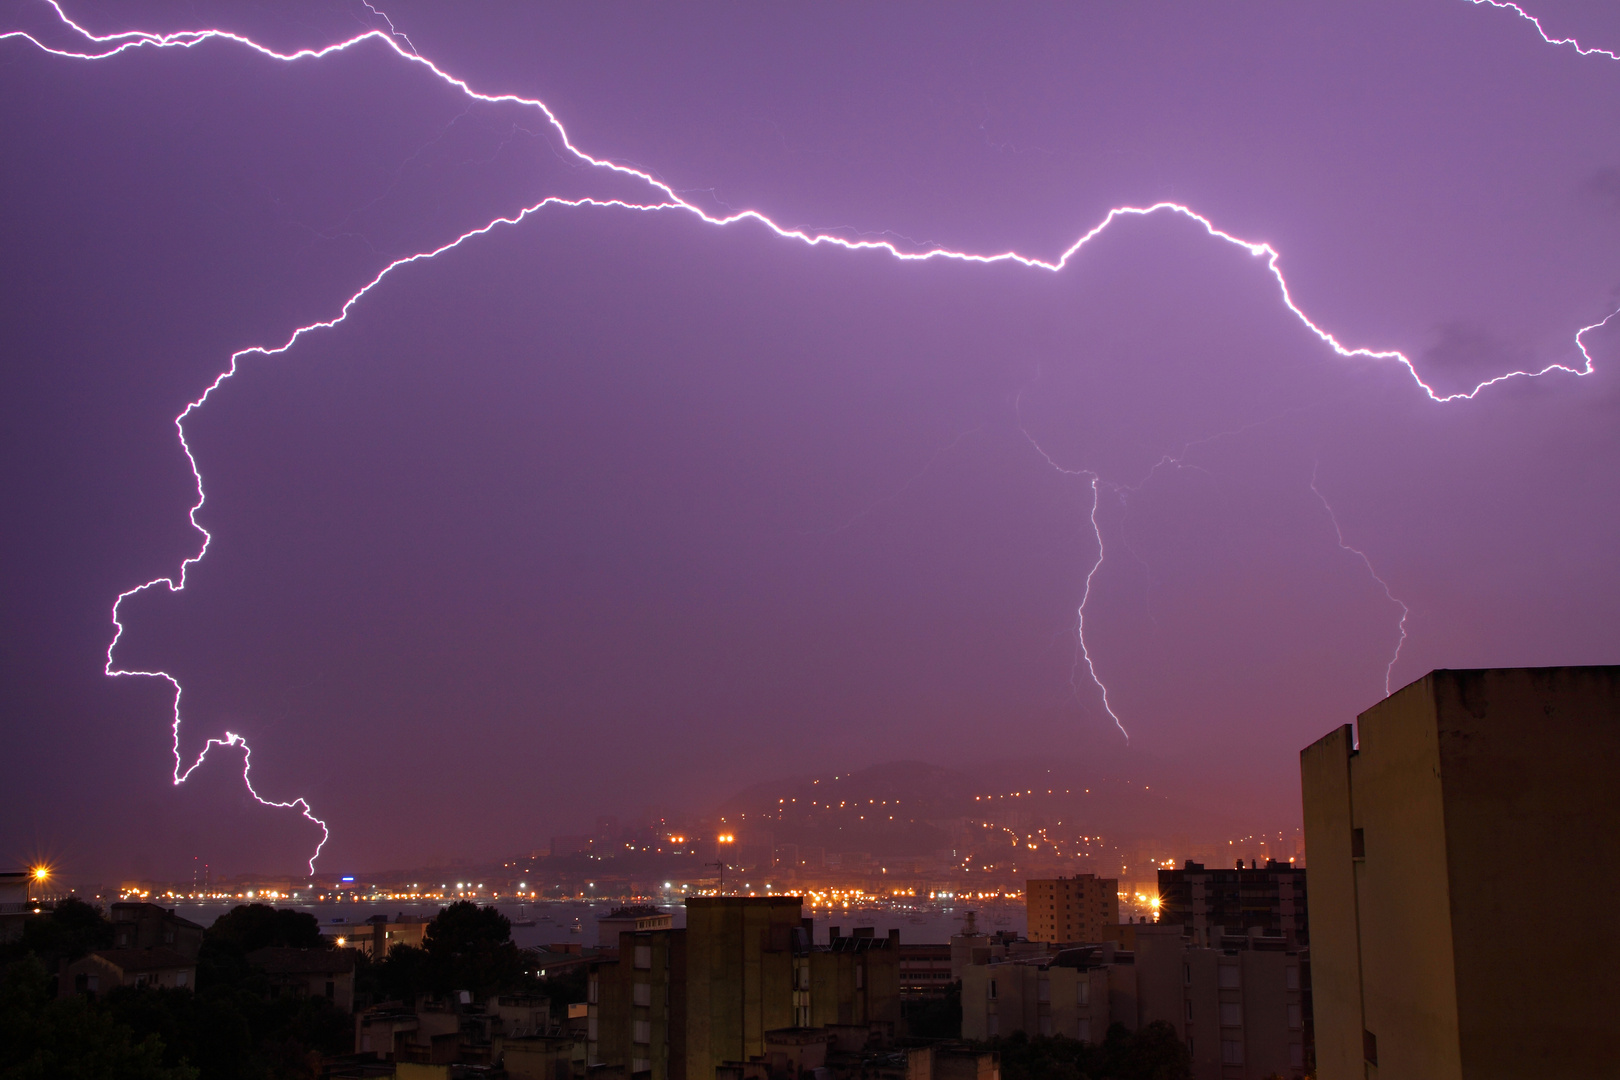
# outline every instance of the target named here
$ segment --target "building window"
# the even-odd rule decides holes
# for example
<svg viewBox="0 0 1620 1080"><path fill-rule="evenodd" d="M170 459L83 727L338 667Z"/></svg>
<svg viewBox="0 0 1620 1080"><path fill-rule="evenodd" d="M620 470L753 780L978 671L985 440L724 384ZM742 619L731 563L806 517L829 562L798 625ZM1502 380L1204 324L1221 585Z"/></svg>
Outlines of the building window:
<svg viewBox="0 0 1620 1080"><path fill-rule="evenodd" d="M1242 1004L1234 1002L1222 1002L1220 1006L1220 1022L1223 1027L1241 1027L1243 1022Z"/></svg>
<svg viewBox="0 0 1620 1080"><path fill-rule="evenodd" d="M1352 858L1365 858L1365 847L1364 830L1361 828L1353 828L1351 835Z"/></svg>
<svg viewBox="0 0 1620 1080"><path fill-rule="evenodd" d="M997 999L997 984L995 979L990 979L988 985L988 995L990 999Z"/></svg>
<svg viewBox="0 0 1620 1080"><path fill-rule="evenodd" d="M1049 1003L1051 999L1050 992L1050 983L1049 979L1039 979L1037 987L1037 1001L1043 1003Z"/></svg>
<svg viewBox="0 0 1620 1080"><path fill-rule="evenodd" d="M987 1032L989 1036L994 1037L999 1035L999 1017L993 1014L988 1017Z"/></svg>
<svg viewBox="0 0 1620 1080"><path fill-rule="evenodd" d="M1084 977L1077 983L1077 993L1076 1004L1082 1006L1087 1006L1090 1002L1090 981L1088 977Z"/></svg>
<svg viewBox="0 0 1620 1080"><path fill-rule="evenodd" d="M1299 1030L1302 1026L1302 1010L1300 1004L1289 1004L1287 1007L1287 1013L1288 1025L1290 1029Z"/></svg>
<svg viewBox="0 0 1620 1080"><path fill-rule="evenodd" d="M1236 989L1240 987L1240 970L1236 964L1220 965L1218 977L1218 984L1221 989Z"/></svg>
<svg viewBox="0 0 1620 1080"><path fill-rule="evenodd" d="M1286 970L1286 988L1289 990L1297 990L1300 988L1299 977L1299 968L1296 966L1289 966Z"/></svg>
<svg viewBox="0 0 1620 1080"><path fill-rule="evenodd" d="M1086 1042L1091 1042L1091 1029L1089 1017L1080 1017L1077 1023L1076 1037L1079 1041Z"/></svg>
<svg viewBox="0 0 1620 1080"><path fill-rule="evenodd" d="M1188 986L1192 985L1192 978L1190 964L1184 964L1184 985Z"/></svg>
<svg viewBox="0 0 1620 1080"><path fill-rule="evenodd" d="M864 988L864 973L865 967L864 963L857 962L854 969L855 985L856 990Z"/></svg>
<svg viewBox="0 0 1620 1080"><path fill-rule="evenodd" d="M326 981L324 989L325 989L325 997L330 1000L335 999L335 981Z"/></svg>
<svg viewBox="0 0 1620 1080"><path fill-rule="evenodd" d="M1185 1003L1185 1017L1187 1022L1189 1023L1193 1022L1193 1004L1189 999Z"/></svg>
<svg viewBox="0 0 1620 1080"><path fill-rule="evenodd" d="M637 1006L650 1007L651 1001L650 984L645 982L638 982L633 985L633 1004Z"/></svg>
<svg viewBox="0 0 1620 1080"><path fill-rule="evenodd" d="M1302 1068L1304 1064L1304 1050L1302 1044L1290 1044L1289 1051L1290 1065L1295 1068Z"/></svg>
<svg viewBox="0 0 1620 1080"><path fill-rule="evenodd" d="M636 945L634 951L634 967L639 970L649 970L651 966L651 949L649 945Z"/></svg>
<svg viewBox="0 0 1620 1080"><path fill-rule="evenodd" d="M1053 1022L1050 1014L1039 1017L1039 1035L1050 1037L1053 1033Z"/></svg>
<svg viewBox="0 0 1620 1080"><path fill-rule="evenodd" d="M644 1058L633 1058L632 1063L632 1072L647 1072L651 1070L651 1063L650 1059Z"/></svg>
<svg viewBox="0 0 1620 1080"><path fill-rule="evenodd" d="M182 971L176 974L174 982L175 987L182 988L187 985L187 972Z"/></svg>
<svg viewBox="0 0 1620 1080"><path fill-rule="evenodd" d="M1241 1040L1233 1040L1223 1039L1221 1043L1222 1055L1222 1063L1226 1065L1241 1065L1243 1061L1243 1044Z"/></svg>
<svg viewBox="0 0 1620 1080"><path fill-rule="evenodd" d="M649 1020L641 1019L633 1021L633 1042L639 1044L651 1044L651 1025Z"/></svg>
<svg viewBox="0 0 1620 1080"><path fill-rule="evenodd" d="M1364 1049L1364 1058L1367 1063L1377 1065L1378 1061L1376 1036L1371 1032L1364 1029L1363 1035Z"/></svg>
<svg viewBox="0 0 1620 1080"><path fill-rule="evenodd" d="M597 1004L599 997L598 993L599 981L597 977L593 974L588 981L587 988L587 1000L588 1004Z"/></svg>

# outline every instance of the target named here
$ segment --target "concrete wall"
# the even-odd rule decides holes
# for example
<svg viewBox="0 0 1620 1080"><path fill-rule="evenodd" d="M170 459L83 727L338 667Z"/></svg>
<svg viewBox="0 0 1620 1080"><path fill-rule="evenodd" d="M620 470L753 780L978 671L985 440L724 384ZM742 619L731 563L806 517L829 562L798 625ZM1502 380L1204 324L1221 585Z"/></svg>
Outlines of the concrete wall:
<svg viewBox="0 0 1620 1080"><path fill-rule="evenodd" d="M1366 856L1355 862L1361 949L1364 1026L1375 1038L1382 1075L1444 1080L1461 1079L1452 923L1453 896L1446 870L1446 818L1440 780L1440 758L1431 674L1399 691L1359 717L1360 752L1351 759L1353 827L1363 829Z"/></svg>
<svg viewBox="0 0 1620 1080"><path fill-rule="evenodd" d="M1348 728L1331 734L1302 753L1306 838L1313 893L1313 971L1320 1080L1347 1080L1364 1076L1358 1023L1376 1038L1377 1075L1387 1080L1604 1075L1613 1071L1612 1030L1620 995L1613 968L1620 951L1620 926L1602 916L1525 938L1527 928L1548 925L1551 887L1583 904L1604 904L1620 889L1620 869L1610 832L1620 810L1620 667L1434 671L1360 716L1359 751L1349 749ZM1349 838L1360 829L1365 856L1352 855Z"/></svg>
<svg viewBox="0 0 1620 1080"><path fill-rule="evenodd" d="M837 1024L899 1023L900 1017L899 950L896 946L862 951L814 951L809 956L811 1012L809 1026L816 1027Z"/></svg>
<svg viewBox="0 0 1620 1080"><path fill-rule="evenodd" d="M1136 973L1133 966L1125 964L1085 969L1069 967L1044 968L1037 964L1007 963L991 965L973 965L963 970L963 1038L981 1040L1023 1031L1032 1036L1048 1034L1101 1042L1111 1024L1118 1021L1133 1030L1137 1025ZM995 985L995 996L991 998L991 983Z"/></svg>
<svg viewBox="0 0 1620 1080"><path fill-rule="evenodd" d="M1311 958L1318 1080L1363 1080L1363 1046L1362 983L1355 865L1352 856L1352 806L1351 761L1356 752L1353 731L1347 723L1301 751L1304 832L1312 895Z"/></svg>
<svg viewBox="0 0 1620 1080"><path fill-rule="evenodd" d="M1620 891L1620 861L1613 838L1620 807L1620 667L1561 668L1435 672L1431 677L1443 790L1463 1074L1471 1078L1613 1075L1616 1071L1614 1033L1620 1010L1620 927L1606 909ZM1560 928L1525 940L1525 929L1543 924L1566 902L1574 909Z"/></svg>
<svg viewBox="0 0 1620 1080"><path fill-rule="evenodd" d="M764 1032L793 1026L791 930L801 925L801 899L794 897L718 897L687 900L687 1017L686 1076L691 1080L713 1078L715 1066L725 1061L745 1061L764 1052Z"/></svg>
<svg viewBox="0 0 1620 1080"><path fill-rule="evenodd" d="M1118 883L1116 879L1101 879L1089 874L1053 879L1031 879L1026 882L1026 924L1028 941L1049 943L1102 941L1107 937L1112 927L1118 925Z"/></svg>
<svg viewBox="0 0 1620 1080"><path fill-rule="evenodd" d="M652 1080L684 1080L686 1065L686 930L658 930L621 932L618 961L594 964L589 977L595 987L596 1001L589 1005L588 1031L594 1026L595 1036L589 1043L589 1063L624 1068L626 1074L649 1070Z"/></svg>

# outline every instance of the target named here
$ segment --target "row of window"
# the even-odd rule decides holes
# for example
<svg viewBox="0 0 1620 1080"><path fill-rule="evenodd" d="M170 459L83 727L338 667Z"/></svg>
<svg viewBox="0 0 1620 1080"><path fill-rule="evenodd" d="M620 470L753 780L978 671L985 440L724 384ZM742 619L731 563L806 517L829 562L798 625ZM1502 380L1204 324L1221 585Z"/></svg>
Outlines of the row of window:
<svg viewBox="0 0 1620 1080"><path fill-rule="evenodd" d="M1082 1006L1090 1005L1090 980L1080 980L1076 986L1076 1004ZM1042 980L1037 983L1037 1001L1043 1003L1050 1003L1050 981ZM987 986L987 997L993 1000L998 998L997 980L990 979Z"/></svg>
<svg viewBox="0 0 1620 1080"><path fill-rule="evenodd" d="M1241 989L1241 968L1234 964L1223 964L1218 967L1218 988L1223 989ZM1290 965L1285 970L1285 985L1288 990L1300 990L1299 970L1297 966ZM1190 964L1184 964L1184 985L1191 986L1193 981Z"/></svg>
<svg viewBox="0 0 1620 1080"><path fill-rule="evenodd" d="M1243 1024L1243 1008L1240 1002L1220 1002L1219 1007L1220 1026L1230 1028L1241 1028ZM1297 1004L1290 1004L1286 1006L1287 1025L1292 1030L1300 1030L1302 1026L1302 1007ZM1192 1001L1187 1001L1185 1005L1187 1022L1191 1024L1194 1020L1194 1010Z"/></svg>

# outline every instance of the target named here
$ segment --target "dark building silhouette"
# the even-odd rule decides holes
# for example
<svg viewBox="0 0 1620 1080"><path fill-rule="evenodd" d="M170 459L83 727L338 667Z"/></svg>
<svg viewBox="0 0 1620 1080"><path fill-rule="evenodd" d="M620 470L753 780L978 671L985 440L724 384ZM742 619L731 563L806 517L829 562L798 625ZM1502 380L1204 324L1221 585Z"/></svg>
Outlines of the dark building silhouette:
<svg viewBox="0 0 1620 1080"><path fill-rule="evenodd" d="M167 948L190 960L195 960L200 950L204 931L203 927L177 915L175 910L144 902L120 902L110 905L109 918L113 925L114 949L140 949Z"/></svg>
<svg viewBox="0 0 1620 1080"><path fill-rule="evenodd" d="M1309 945L1306 876L1305 868L1269 860L1264 867L1214 869L1188 860L1181 868L1158 870L1160 904L1158 923L1183 926L1201 946L1218 945L1219 936L1249 934L1257 930L1263 936L1281 937L1291 948Z"/></svg>
<svg viewBox="0 0 1620 1080"><path fill-rule="evenodd" d="M863 1046L872 1030L892 1036L900 1025L901 953L898 930L879 938L869 926L845 936L833 927L824 946L812 942L813 921L804 918L800 897L696 897L688 900L686 929L622 929L617 932L618 949L590 961L587 988L587 1067L647 1076L648 1080L689 1080L716 1076L716 1069L757 1070L780 1054L824 1053L823 1043L854 1039Z"/></svg>

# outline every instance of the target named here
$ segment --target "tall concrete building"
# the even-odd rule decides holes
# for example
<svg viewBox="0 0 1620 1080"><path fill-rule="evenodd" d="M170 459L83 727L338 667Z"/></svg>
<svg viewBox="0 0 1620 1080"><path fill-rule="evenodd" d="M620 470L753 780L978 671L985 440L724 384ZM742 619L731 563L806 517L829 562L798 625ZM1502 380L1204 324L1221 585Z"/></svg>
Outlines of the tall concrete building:
<svg viewBox="0 0 1620 1080"><path fill-rule="evenodd" d="M1103 879L1089 873L1071 877L1027 880L1026 888L1027 938L1033 942L1057 943L1068 942L1100 942L1107 939L1110 927L1119 924L1117 879Z"/></svg>
<svg viewBox="0 0 1620 1080"><path fill-rule="evenodd" d="M768 1044L790 1028L803 1035L811 1029L849 1028L897 1031L901 1022L899 931L880 938L867 926L845 937L834 927L825 946L814 946L811 920L803 918L799 897L721 897L688 899L686 929L618 930L618 950L591 960L587 978L587 1065L649 1074L649 1080L693 1080L715 1076L716 1067L742 1066L769 1054Z"/></svg>
<svg viewBox="0 0 1620 1080"><path fill-rule="evenodd" d="M886 937L876 937L873 927L857 927L849 937L841 935L838 928L830 928L828 946L810 949L806 957L795 957L795 1024L801 1026L899 1024L901 991L900 976L901 950L898 930L891 930ZM807 1001L801 990L810 990ZM807 961L808 971L801 975Z"/></svg>
<svg viewBox="0 0 1620 1080"><path fill-rule="evenodd" d="M1298 1080L1307 1074L1310 1060L1309 1002L1306 953L1290 947L1280 935L1232 934L1217 938L1212 945L1199 944L1178 925L1138 924L1138 949L1126 952L1109 943L1048 951L1047 955L971 963L962 970L962 1036L978 1040L1023 1033L1101 1042L1112 1023L1134 1030L1153 1022L1167 1023L1188 1048L1193 1080Z"/></svg>
<svg viewBox="0 0 1620 1080"><path fill-rule="evenodd" d="M647 1073L651 1080L685 1080L687 1060L686 931L681 929L615 930L618 961L593 964L587 975L587 1066L618 1065L628 1074Z"/></svg>
<svg viewBox="0 0 1620 1080"><path fill-rule="evenodd" d="M1620 667L1434 671L1360 715L1356 740L1347 724L1301 752L1306 850L1312 881L1312 975L1319 1080L1477 1080L1614 1075L1614 1027L1620 1012L1620 929L1605 913L1620 889L1620 865L1613 832L1620 808ZM1552 923L1561 904L1591 911Z"/></svg>
<svg viewBox="0 0 1620 1080"><path fill-rule="evenodd" d="M764 1051L766 1031L809 1024L809 978L807 965L802 975L795 970L795 951L807 956L809 943L802 921L802 900L798 897L716 897L687 899L687 1015L686 1076L692 1080L713 1078L716 1066L727 1061L745 1062Z"/></svg>
<svg viewBox="0 0 1620 1080"><path fill-rule="evenodd" d="M1311 1058L1309 954L1277 934L1263 934L1259 928L1201 939L1179 925L1139 925L1135 961L1140 1024L1164 1020L1184 1039L1191 1059L1193 1080L1266 1080L1279 1077L1295 1080L1308 1074Z"/></svg>

